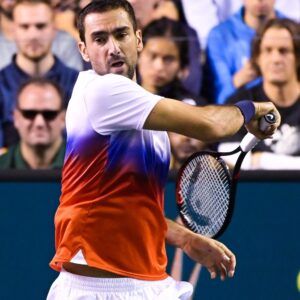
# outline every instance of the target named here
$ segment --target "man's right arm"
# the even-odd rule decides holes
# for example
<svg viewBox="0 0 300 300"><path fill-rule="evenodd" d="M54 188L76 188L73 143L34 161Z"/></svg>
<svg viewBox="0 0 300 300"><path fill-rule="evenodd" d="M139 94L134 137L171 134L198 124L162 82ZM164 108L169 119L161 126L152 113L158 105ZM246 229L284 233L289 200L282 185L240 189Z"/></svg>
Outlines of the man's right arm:
<svg viewBox="0 0 300 300"><path fill-rule="evenodd" d="M237 106L231 105L222 106L212 105L197 107L178 101L170 99L161 99L155 106L149 115L144 125L144 129L170 131L208 142L217 141L235 134L243 125L245 120L241 111ZM255 109L255 113L251 120L247 125L247 130L252 133L260 139L269 138L280 124L280 117L279 113L275 107L271 102L261 102L259 103L254 103ZM262 132L259 128L259 122L260 118L271 112L275 113L277 120L275 124L270 126L266 132Z"/></svg>

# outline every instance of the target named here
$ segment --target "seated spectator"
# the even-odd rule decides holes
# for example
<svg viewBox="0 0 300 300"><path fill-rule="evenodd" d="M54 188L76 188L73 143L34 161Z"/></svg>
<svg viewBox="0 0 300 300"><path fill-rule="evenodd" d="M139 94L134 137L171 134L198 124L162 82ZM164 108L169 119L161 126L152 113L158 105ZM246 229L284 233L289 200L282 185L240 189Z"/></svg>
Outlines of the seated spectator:
<svg viewBox="0 0 300 300"><path fill-rule="evenodd" d="M300 169L300 59L300 34L299 25L288 19L274 19L269 21L261 28L253 42L252 51L252 59L259 72L262 76L262 82L248 89L242 88L229 98L229 103L234 103L241 100L246 99L258 101L271 101L275 104L281 115L281 124L272 139L268 139L260 142L251 153L247 155L242 167L246 169ZM241 131L231 139L219 145L219 150L224 151L235 148L236 142L241 140L246 133L245 131Z"/></svg>
<svg viewBox="0 0 300 300"><path fill-rule="evenodd" d="M262 1L250 0L244 0L244 4L241 9L230 18L213 28L209 34L208 39L206 53L206 61L204 71L203 95L208 99L216 103L221 104L225 102L226 98L232 94L236 89L256 79L258 75L255 69L252 65L249 60L250 55L251 41L255 35L257 29L268 20L275 17L284 17L281 13L275 11L274 6L274 0L266 0Z"/></svg>
<svg viewBox="0 0 300 300"><path fill-rule="evenodd" d="M20 88L17 95L17 104L14 113L14 124L20 136L20 142L8 148L6 153L0 156L0 169L48 169L61 168L63 164L65 147L63 136L63 131L65 127L65 113L63 105L63 92L57 83L48 79L42 78L32 78L23 84Z"/></svg>
<svg viewBox="0 0 300 300"><path fill-rule="evenodd" d="M52 79L57 81L63 89L65 94L64 101L64 105L66 106L71 96L73 88L78 75L78 71L68 67L53 54L51 47L55 34L55 30L53 26L53 12L51 6L42 0L19 0L14 8L13 12L15 28L15 39L18 49L16 54L9 65L0 71L0 90L4 100L6 121L12 123L12 114L16 99L16 93L21 83L33 76L40 76ZM4 132L4 146L7 146L17 141L16 136L10 131L11 127L6 126L5 131L9 131L9 135Z"/></svg>
<svg viewBox="0 0 300 300"><path fill-rule="evenodd" d="M158 19L164 17L183 23L182 24L185 28L189 44L189 64L184 73L181 74L181 81L186 89L196 95L200 95L201 86L202 82L202 63L200 43L197 36L197 32L191 27L189 25L185 17L182 5L181 0L166 0L164 1L160 1L156 8L154 12L153 19Z"/></svg>
<svg viewBox="0 0 300 300"><path fill-rule="evenodd" d="M137 0L129 0L133 7L136 15L139 27L143 31L146 26L152 21L164 16L170 18L174 18L174 20L181 22L188 37L189 48L188 52L189 58L189 64L184 73L182 72L180 79L187 90L196 95L199 95L200 93L202 78L201 53L200 49L200 45L198 40L196 31L190 27L187 23L179 0L174 1L166 0L151 0L147 1Z"/></svg>
<svg viewBox="0 0 300 300"><path fill-rule="evenodd" d="M211 29L220 23L224 21L237 11L242 5L243 0L203 0L199 1L191 0L181 0L184 10L185 15L190 26L196 30L200 43L202 50L206 50L207 37ZM275 0L275 8L281 12L287 17L292 19L297 22L300 22L300 0Z"/></svg>
<svg viewBox="0 0 300 300"><path fill-rule="evenodd" d="M143 41L144 47L140 55L138 63L138 70L139 80L142 86L151 92L167 97L181 100L188 99L193 99L199 104L203 104L204 100L199 98L184 87L180 80L180 75L187 67L189 62L188 51L189 44L187 39L187 35L183 25L179 22L167 18L163 18L158 20L152 21L149 25L144 28L143 35Z"/></svg>
<svg viewBox="0 0 300 300"><path fill-rule="evenodd" d="M15 43L14 30L13 13L13 8L16 3L26 2L31 3L44 3L50 5L50 0L37 1L31 0L26 1L12 0L0 0L0 41L1 45L0 50L0 69L1 69L8 65L11 61L13 54L17 53L17 48ZM52 50L54 54L68 66L75 69L79 71L83 69L83 61L79 52L77 42L67 31L57 28L52 45ZM54 20L52 17L51 21L54 27ZM31 13L29 16L33 15Z"/></svg>

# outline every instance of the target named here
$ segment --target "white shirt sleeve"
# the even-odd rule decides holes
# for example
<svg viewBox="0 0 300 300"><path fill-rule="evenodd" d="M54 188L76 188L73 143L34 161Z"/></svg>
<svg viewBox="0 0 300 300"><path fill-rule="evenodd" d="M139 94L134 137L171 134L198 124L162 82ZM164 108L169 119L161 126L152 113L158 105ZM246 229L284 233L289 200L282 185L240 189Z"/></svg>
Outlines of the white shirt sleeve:
<svg viewBox="0 0 300 300"><path fill-rule="evenodd" d="M162 97L150 93L133 81L124 76L113 74L108 74L103 76L96 76L86 87L84 100L86 107L88 116L92 126L95 131L103 135L108 135L116 131L130 130L133 129L139 130L143 128L145 121L152 110L157 103Z"/></svg>

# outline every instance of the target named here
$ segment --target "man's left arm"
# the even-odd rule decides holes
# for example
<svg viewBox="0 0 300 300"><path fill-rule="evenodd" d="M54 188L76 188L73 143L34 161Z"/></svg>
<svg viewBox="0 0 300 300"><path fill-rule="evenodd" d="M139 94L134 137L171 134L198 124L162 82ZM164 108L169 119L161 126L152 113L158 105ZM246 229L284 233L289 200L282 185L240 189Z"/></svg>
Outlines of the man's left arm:
<svg viewBox="0 0 300 300"><path fill-rule="evenodd" d="M227 277L233 277L236 264L236 259L234 254L222 243L213 239L194 233L184 226L169 219L166 219L168 227L166 238L167 243L180 248L192 259L203 266L205 266L208 270L212 279L216 279L218 272L223 280Z"/></svg>

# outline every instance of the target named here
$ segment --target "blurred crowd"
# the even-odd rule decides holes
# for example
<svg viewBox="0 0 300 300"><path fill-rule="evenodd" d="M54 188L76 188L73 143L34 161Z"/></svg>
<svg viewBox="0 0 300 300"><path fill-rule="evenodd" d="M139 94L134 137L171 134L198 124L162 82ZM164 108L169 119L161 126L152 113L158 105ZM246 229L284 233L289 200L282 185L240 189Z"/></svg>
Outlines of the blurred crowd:
<svg viewBox="0 0 300 300"><path fill-rule="evenodd" d="M129 0L134 7L139 27L142 31L144 48L139 57L138 66L138 82L147 90L158 95L183 101L191 105L216 105L230 103L246 99L258 101L272 101L282 114L282 124L273 138L261 142L247 157L243 169L300 169L300 0L146 0ZM62 167L65 147L65 111L79 72L90 68L90 64L82 58L77 45L80 39L76 27L76 16L81 9L92 0L0 0L0 169L50 169ZM241 130L232 138L217 144L210 144L169 132L172 154L171 169L178 170L182 164L192 153L203 150L232 150L247 132Z"/></svg>

